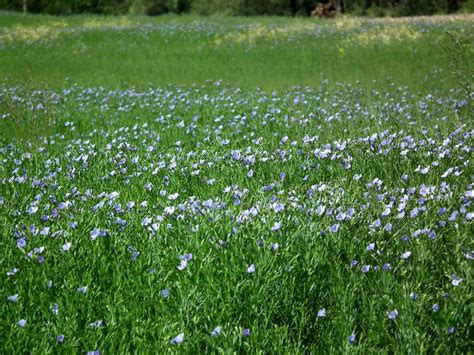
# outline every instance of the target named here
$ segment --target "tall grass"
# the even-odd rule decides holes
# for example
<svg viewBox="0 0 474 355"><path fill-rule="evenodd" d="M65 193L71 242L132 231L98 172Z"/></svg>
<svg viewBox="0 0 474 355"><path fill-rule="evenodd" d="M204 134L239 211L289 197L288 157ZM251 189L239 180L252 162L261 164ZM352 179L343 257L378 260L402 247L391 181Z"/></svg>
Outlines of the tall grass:
<svg viewBox="0 0 474 355"><path fill-rule="evenodd" d="M442 44L449 40L445 30L457 32L462 38L473 29L466 22L370 22L354 19L325 22L268 18L246 19L171 17L152 19L140 17L13 17L4 13L0 35L0 96L4 102L0 115L0 353L137 353L142 354L187 353L311 354L328 353L470 353L474 343L472 308L472 229L474 193L471 156L474 135L459 71L449 68ZM32 69L24 80L27 65Z"/></svg>
<svg viewBox="0 0 474 355"><path fill-rule="evenodd" d="M222 80L233 85L250 88L259 86L269 90L300 85L316 86L323 78L333 82L357 82L368 87L381 78L387 78L399 84L423 88L441 87L446 84L436 70L445 66L443 46L450 39L444 34L447 24L409 25L377 25L358 20L345 19L328 22L303 19L257 18L253 19L225 18L166 17L155 19L139 17L108 18L89 16L69 17L31 16L22 17L15 14L5 13L0 15L3 32L1 36L0 77L12 81L21 80L26 67L30 66L35 77L57 87L65 85L66 81L87 85L102 85L110 87L125 85L137 85L144 87L149 84L199 84L209 79ZM454 31L471 31L472 27L461 22L450 25Z"/></svg>

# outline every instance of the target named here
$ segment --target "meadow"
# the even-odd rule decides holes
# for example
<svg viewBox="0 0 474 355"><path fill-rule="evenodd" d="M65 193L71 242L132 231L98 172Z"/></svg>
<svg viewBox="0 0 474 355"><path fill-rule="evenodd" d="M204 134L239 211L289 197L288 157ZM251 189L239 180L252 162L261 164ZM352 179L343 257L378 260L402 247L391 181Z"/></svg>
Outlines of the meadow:
<svg viewBox="0 0 474 355"><path fill-rule="evenodd" d="M474 190L472 161L474 130L472 122L472 15L380 20L341 18L330 21L282 18L173 17L26 16L0 12L0 353L377 353L468 353L474 348L472 279Z"/></svg>

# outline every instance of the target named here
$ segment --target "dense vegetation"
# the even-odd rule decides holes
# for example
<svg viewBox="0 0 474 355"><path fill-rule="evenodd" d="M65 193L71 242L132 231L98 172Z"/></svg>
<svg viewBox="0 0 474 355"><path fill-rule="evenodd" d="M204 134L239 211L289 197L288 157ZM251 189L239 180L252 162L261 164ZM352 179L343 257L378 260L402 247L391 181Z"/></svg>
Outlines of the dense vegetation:
<svg viewBox="0 0 474 355"><path fill-rule="evenodd" d="M472 221L474 217L472 75L472 16L389 20L338 19L331 21L284 18L209 18L169 16L158 17L38 16L3 13L0 22L0 353L126 354L206 353L336 353L421 353L468 354L474 346L473 269L474 250Z"/></svg>
<svg viewBox="0 0 474 355"><path fill-rule="evenodd" d="M350 13L355 15L382 16L402 16L425 15L448 13L459 11L468 12L474 11L474 0L468 0L66 0L0 0L0 9L12 10L37 13L62 14L92 13L103 14L139 14L158 15L166 13L174 13L178 14L190 12L203 15L217 14L240 15L293 15L308 16L318 3L332 3L342 13Z"/></svg>
<svg viewBox="0 0 474 355"><path fill-rule="evenodd" d="M323 80L329 80L330 85L343 81L356 84L365 88L382 87L387 80L399 85L427 91L458 85L458 79L464 81L472 77L466 72L471 66L472 51L458 50L463 48L472 49L472 14L461 17L437 17L412 21L404 19L393 20L341 18L330 21L301 18L267 17L253 19L233 17L207 19L193 16L129 17L78 16L63 17L45 16L24 16L20 14L8 13L0 17L0 26L4 27L0 35L0 76L15 83L24 79L26 68L30 68L35 79L48 85L61 88L71 82L85 86L96 85L118 88L133 84L145 89L148 84L163 85L170 83L190 85L208 80L221 80L250 90L258 86L268 90L287 88L297 85L315 86ZM448 53L456 53L453 59Z"/></svg>

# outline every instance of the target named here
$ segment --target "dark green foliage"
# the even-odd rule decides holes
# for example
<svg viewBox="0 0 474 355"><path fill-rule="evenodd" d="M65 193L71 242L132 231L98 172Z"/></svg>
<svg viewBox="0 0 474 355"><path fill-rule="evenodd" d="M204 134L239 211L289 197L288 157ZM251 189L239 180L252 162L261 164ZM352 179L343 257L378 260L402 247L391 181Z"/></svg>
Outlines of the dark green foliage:
<svg viewBox="0 0 474 355"><path fill-rule="evenodd" d="M452 13L460 10L464 12L473 12L473 0L0 0L0 9L7 10L21 11L33 13L68 14L86 13L113 14L141 13L153 16L168 13L184 13L191 12L203 15L217 14L250 16L255 15L279 15L308 16L318 2L327 3L332 2L341 13L347 12L355 15L374 16L383 16L390 15L399 16L430 15L440 13Z"/></svg>

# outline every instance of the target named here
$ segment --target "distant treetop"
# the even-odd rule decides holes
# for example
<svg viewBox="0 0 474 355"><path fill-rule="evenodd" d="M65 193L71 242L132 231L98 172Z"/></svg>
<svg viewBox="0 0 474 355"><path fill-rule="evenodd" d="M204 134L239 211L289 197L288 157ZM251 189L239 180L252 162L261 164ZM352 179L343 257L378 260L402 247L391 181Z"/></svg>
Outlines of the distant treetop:
<svg viewBox="0 0 474 355"><path fill-rule="evenodd" d="M318 16L331 17L336 14L347 13L359 16L369 16L373 17L429 15L458 12L474 12L474 0L0 0L0 9L5 10L21 11L25 13L42 13L62 15L86 13L105 14L144 14L152 16L170 13L192 13L202 15L209 15L218 14L236 16L270 15L285 16ZM321 14L322 7L333 9L330 16L325 16L324 10Z"/></svg>

